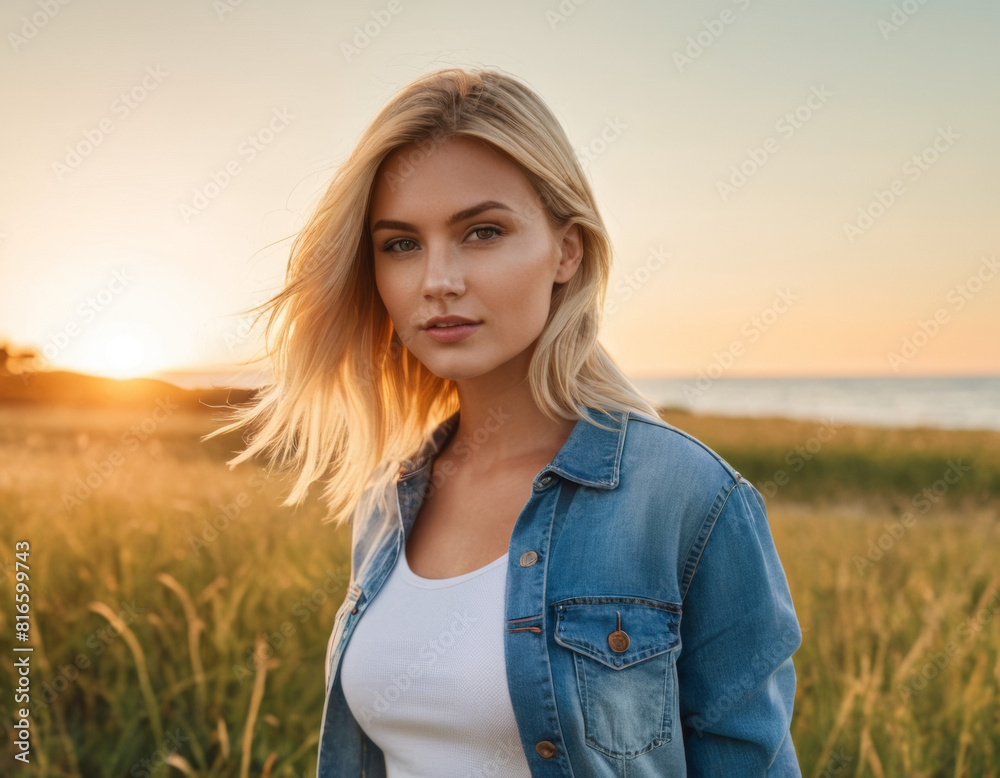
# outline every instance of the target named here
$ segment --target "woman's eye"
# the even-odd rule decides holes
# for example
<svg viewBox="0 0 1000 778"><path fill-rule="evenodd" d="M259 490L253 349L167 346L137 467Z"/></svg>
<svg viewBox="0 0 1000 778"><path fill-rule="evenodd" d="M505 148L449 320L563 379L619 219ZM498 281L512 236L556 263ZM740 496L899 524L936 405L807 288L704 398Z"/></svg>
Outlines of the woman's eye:
<svg viewBox="0 0 1000 778"><path fill-rule="evenodd" d="M482 241L486 241L499 236L504 233L500 228L494 227L483 227L474 229L473 234ZM493 233L491 234L487 234L484 238L480 233Z"/></svg>
<svg viewBox="0 0 1000 778"><path fill-rule="evenodd" d="M416 243L411 239L401 239L392 243L391 243L385 247L387 251L392 251L398 249L400 251L405 252L412 251Z"/></svg>

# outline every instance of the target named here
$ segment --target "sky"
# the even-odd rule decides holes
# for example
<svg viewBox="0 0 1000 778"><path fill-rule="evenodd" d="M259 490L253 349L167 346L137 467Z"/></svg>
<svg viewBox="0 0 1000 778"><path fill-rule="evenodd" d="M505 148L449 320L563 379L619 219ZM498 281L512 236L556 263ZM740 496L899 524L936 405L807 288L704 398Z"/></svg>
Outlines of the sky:
<svg viewBox="0 0 1000 778"><path fill-rule="evenodd" d="M186 370L218 373L263 354L262 330L242 312L280 289L291 242L369 120L396 91L423 73L451 66L495 66L525 81L550 104L585 165L616 251L600 341L631 377L1000 375L1000 237L998 227L1000 160L1000 4L988 0L621 2L591 0L485 2L208 0L156 3L97 0L7 0L0 11L0 87L9 108L0 127L0 341L39 350L45 367L119 376Z"/></svg>

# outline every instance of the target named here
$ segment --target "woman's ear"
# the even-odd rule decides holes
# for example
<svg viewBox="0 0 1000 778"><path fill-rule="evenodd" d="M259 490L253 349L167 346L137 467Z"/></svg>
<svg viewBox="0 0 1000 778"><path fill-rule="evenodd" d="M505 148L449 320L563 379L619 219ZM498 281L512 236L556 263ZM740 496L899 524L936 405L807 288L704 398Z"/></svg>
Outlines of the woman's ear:
<svg viewBox="0 0 1000 778"><path fill-rule="evenodd" d="M555 279L555 283L564 283L573 277L582 260L583 250L583 233L580 225L574 222L560 228L561 240L561 256Z"/></svg>

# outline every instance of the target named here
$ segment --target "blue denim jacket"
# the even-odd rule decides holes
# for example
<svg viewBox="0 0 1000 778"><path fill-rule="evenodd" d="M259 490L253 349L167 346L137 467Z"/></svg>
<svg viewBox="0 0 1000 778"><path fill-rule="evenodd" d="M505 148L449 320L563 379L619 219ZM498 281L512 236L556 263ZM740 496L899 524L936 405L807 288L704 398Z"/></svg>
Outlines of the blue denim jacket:
<svg viewBox="0 0 1000 778"><path fill-rule="evenodd" d="M802 638L784 572L770 534L764 502L756 488L702 442L664 422L636 413L588 411L608 432L581 420L551 462L534 477L532 493L517 519L509 544L504 645L508 686L522 745L533 776L663 778L670 776L801 776L789 730L796 682L792 657ZM399 478L389 513L353 518L352 575L346 598L336 615L328 649L326 696L319 747L318 778L385 777L384 756L351 715L341 687L340 662L352 633L395 564L420 507L434 458L457 428L458 411L439 425Z"/></svg>

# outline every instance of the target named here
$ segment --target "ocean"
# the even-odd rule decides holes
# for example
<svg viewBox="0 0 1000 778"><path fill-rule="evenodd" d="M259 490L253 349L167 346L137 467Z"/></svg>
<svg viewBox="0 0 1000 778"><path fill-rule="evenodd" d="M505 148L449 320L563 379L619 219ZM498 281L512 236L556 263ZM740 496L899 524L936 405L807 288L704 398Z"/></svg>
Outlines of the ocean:
<svg viewBox="0 0 1000 778"><path fill-rule="evenodd" d="M1000 375L969 377L757 378L683 379L679 378L633 379L636 386L658 405L684 409L697 413L737 416L776 416L806 420L834 419L839 422L891 427L933 427L949 429L977 429L1000 430Z"/></svg>

